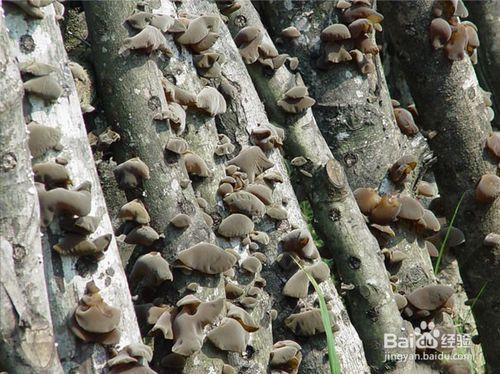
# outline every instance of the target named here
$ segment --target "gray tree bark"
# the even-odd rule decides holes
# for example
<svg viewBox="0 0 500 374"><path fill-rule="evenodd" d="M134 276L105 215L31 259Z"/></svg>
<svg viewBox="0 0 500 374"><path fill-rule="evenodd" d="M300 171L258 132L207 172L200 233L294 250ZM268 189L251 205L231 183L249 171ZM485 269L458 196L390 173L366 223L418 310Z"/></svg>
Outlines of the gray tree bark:
<svg viewBox="0 0 500 374"><path fill-rule="evenodd" d="M487 120L482 95L472 65L468 59L453 63L445 58L441 50L434 51L429 43L428 30L431 20L433 1L389 2L383 4L387 28L401 55L402 66L420 114L421 125L427 130L434 130L439 133L429 142L438 159L434 169L445 211L449 216L457 204L461 195L465 193L455 225L464 232L466 239L464 244L456 248L456 254L467 293L470 298L475 298L485 283L487 288L475 305L473 310L489 370L500 367L498 331L490 327L493 321L497 321L497 309L498 291L493 285L499 282L498 253L492 248L483 245L484 236L492 232L500 233L500 198L492 204L478 204L474 198L475 187L481 176L487 173L496 173L496 165L489 159L484 149L485 139L492 130Z"/></svg>
<svg viewBox="0 0 500 374"><path fill-rule="evenodd" d="M196 195L206 200L208 204L206 211L217 222L229 214L221 198L217 193L220 179L226 176L224 163L226 157L215 156L215 150L219 141L215 118L199 113L188 111L186 132L181 136L189 143L189 149L201 157L207 164L211 172L210 176L194 182L193 187ZM254 321L261 321L261 328L251 334L251 339L249 344L252 348L253 354L245 355L229 352L225 361L235 368L237 372L257 373L266 372L268 364L270 351L273 343L272 332L272 323L269 317L269 312L271 308L271 301L269 295L263 290L258 297L259 305L249 312ZM174 43L173 38L168 37L168 44L174 55L167 61L159 61L159 67L165 77L175 77L176 85L190 92L197 93L208 83L207 79L198 77L193 61L192 54L186 47ZM177 17L177 13L172 2L168 1L162 1L161 7L154 11ZM241 288L249 290L248 276L238 274L231 283L237 283ZM243 258L250 254L248 247L242 245L237 248ZM227 246L227 240L217 237L217 244L222 247ZM233 99L241 101L242 97L238 96ZM196 10L188 6L188 11Z"/></svg>
<svg viewBox="0 0 500 374"><path fill-rule="evenodd" d="M40 222L38 201L32 175L30 155L27 143L28 136L23 117L22 102L24 91L5 25L3 12L0 7L0 174L0 316L0 370L18 373L63 373L57 352L44 271L39 226Z"/></svg>
<svg viewBox="0 0 500 374"><path fill-rule="evenodd" d="M350 316L363 341L369 364L373 367L382 368L385 364L384 356L386 352L381 345L384 333L401 333L401 328L405 325L392 298L389 282L384 265L381 259L380 248L368 229L351 192L342 167L334 158L318 128L311 108L302 115L287 115L276 104L288 89L296 85L303 84L300 74L294 75L286 67L282 67L271 76L266 76L261 66L254 64L247 67L259 94L273 122L286 129L286 136L284 142L286 156L289 160L299 156L305 157L309 161L303 168L314 175L313 180L296 171L299 178L298 185L306 188L307 196L312 206L315 226L323 240L327 243L334 260L336 269L343 283L355 285L354 290L347 291L346 299ZM230 16L228 25L234 37L239 30L238 20L245 17L247 26L256 26L264 29L258 14L250 1L241 1L242 8ZM337 182L341 187L335 187L330 181L325 167L328 163L338 178ZM366 316L374 313L378 317L371 319ZM272 43L271 39L266 35L265 41Z"/></svg>
<svg viewBox="0 0 500 374"><path fill-rule="evenodd" d="M500 121L500 81L498 78L498 71L500 71L500 2L493 0L485 0L481 1L465 1L469 12L468 20L472 21L479 29L478 34L481 45L478 49L478 58L479 62L475 67L475 69L481 84L485 89L492 92L493 96L493 106L495 113L494 126L498 128Z"/></svg>
<svg viewBox="0 0 500 374"><path fill-rule="evenodd" d="M42 20L33 20L16 11L6 15L5 21L10 37L14 42L15 56L20 63L34 61L54 65L57 70L55 74L64 91L63 95L54 103L47 103L33 96L28 97L26 109L31 119L47 126L57 127L61 133L61 143L63 150L59 153L51 152L33 161L49 161L58 156L68 160L66 168L74 185L90 180L92 187L92 215L102 216L99 226L92 237L112 233L112 229L88 142L79 103L58 24L55 19L54 7L51 5L44 8L45 16ZM122 317L118 328L121 334L120 346L140 341L140 335L120 258L114 237L103 259L96 264L91 264L72 256L61 256L51 248L62 234L57 222L53 222L47 229L42 238L44 262L51 311L59 354L65 372L76 370L95 372L102 370L108 358L105 350L101 345L83 343L75 337L68 327L68 319L84 292L87 283L92 279L101 290L101 294L107 303L122 310Z"/></svg>
<svg viewBox="0 0 500 374"><path fill-rule="evenodd" d="M278 224L266 217L257 223L257 229L268 233L271 239L264 252L268 258L268 265L264 267L262 274L267 281L266 289L274 302L274 307L278 312L278 317L273 323L273 341L287 339L297 340L302 347L303 360L299 369L300 373L324 372L329 370L324 358L326 351L326 341L323 335L306 338L295 337L284 325L284 320L292 313L297 312L297 307L286 296L282 295L282 290L289 274L279 268L276 259L279 254L278 241L293 227L307 228L301 213L298 202L290 182L285 161L277 150L267 155L275 164L273 170L280 172L285 182L276 187L273 194L274 203L280 203L284 197L287 202L288 219ZM213 48L217 52L223 54L226 62L222 66L222 73L233 85L237 90L236 96L228 102L227 112L219 116L220 120L218 126L219 130L229 136L238 149L250 144L249 135L258 125L265 126L270 124L256 91L227 28L222 25L219 40ZM331 281L325 281L322 286L332 308L339 331L335 333L336 347L343 370L349 372L365 372L367 368L362 345L360 340ZM182 8L189 13L204 14L218 12L215 5L205 2L185 1ZM305 300L301 300L298 304L314 305L316 297L312 294Z"/></svg>
<svg viewBox="0 0 500 374"><path fill-rule="evenodd" d="M299 69L312 97L318 101L312 108L314 114L318 121L318 126L335 158L343 165L349 184L353 190L360 187L378 187L380 194L401 190L390 181L386 170L403 155L414 155L419 161L417 167L413 172L410 179L405 185L406 192L411 193L417 177L431 157L425 140L420 133L411 140L402 134L395 122L390 98L382 66L379 55L374 56L375 74L362 75L354 63L339 64L326 70L321 70L316 67L320 46L319 35L324 28L334 23L340 22L339 14L333 1L316 1L307 3L294 2L289 4L258 3L261 16L272 38L278 37L283 28L294 25L302 29L300 37L291 42L282 43L280 51L299 58ZM430 260L423 241L417 241L412 233L396 222L396 236L387 246L392 250L399 250L407 254L408 258L397 268L392 270L392 274L399 278L398 290L408 292L435 281Z"/></svg>
<svg viewBox="0 0 500 374"><path fill-rule="evenodd" d="M110 125L121 135L121 139L112 150L118 163L138 155L149 167L151 178L143 181L143 191L127 191L128 199L141 198L151 217L151 226L166 236L156 248L170 263L178 252L202 241L214 243L214 235L212 230L204 221L196 201L192 185L182 189L180 182L188 178L179 161L175 162L167 162L164 155L164 147L173 133L163 121L157 121L152 118L166 108L166 100L161 83L162 75L156 62L144 55L132 53L126 57L119 55L118 51L129 34L124 22L126 18L132 14L137 2L133 1L96 1L83 3L92 44L98 92L103 110ZM183 290L188 283L197 282L201 286L197 296L205 300L214 299L224 295L222 276L205 276L194 273L188 277L177 270L174 274L174 285L168 283L157 289L154 295L169 303L175 303L182 295L176 290ZM221 370L222 361L212 359L203 351L189 357L183 372L214 370ZM192 220L191 226L181 232L168 223L179 213L188 214ZM156 342L155 357L155 369L162 370L159 363L167 351L166 341L161 340ZM137 246L129 262L129 268L138 256L155 249ZM172 13L172 3L162 2L159 11L163 13Z"/></svg>

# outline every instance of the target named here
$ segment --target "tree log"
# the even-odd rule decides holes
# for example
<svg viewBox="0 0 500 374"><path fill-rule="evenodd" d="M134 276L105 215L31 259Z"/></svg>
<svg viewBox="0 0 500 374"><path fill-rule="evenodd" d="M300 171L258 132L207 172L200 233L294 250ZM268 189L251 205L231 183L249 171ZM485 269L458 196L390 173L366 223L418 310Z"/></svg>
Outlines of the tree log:
<svg viewBox="0 0 500 374"><path fill-rule="evenodd" d="M118 52L129 32L124 22L133 12L137 2L127 1L99 2L84 2L87 23L92 41L98 93L108 122L121 136L121 140L111 149L118 163L133 157L138 156L149 166L151 178L143 181L143 190L127 191L128 199L139 198L143 201L151 217L151 226L166 236L151 248L137 246L129 262L130 269L139 256L152 250L159 250L170 263L178 252L202 241L214 243L214 235L212 229L204 221L196 201L192 185L181 188L181 181L189 179L178 158L170 161L165 156L164 148L169 138L174 135L165 121L157 121L152 118L166 109L166 100L161 83L162 75L154 59L142 54L133 52L125 57ZM223 284L221 275L207 276L196 272L187 277L180 271L174 271L174 284L166 282L143 302L151 302L156 296L165 302L174 304L183 295L179 293L189 282L197 282L201 286L197 296L205 300L210 300L224 296ZM206 352L202 351L190 356L183 370L185 372L212 370L220 370L222 362L209 357ZM171 344L159 337L155 342L155 355L153 367L157 370L166 370L161 368L161 359L166 355ZM192 220L191 225L181 232L168 223L179 213L188 214ZM168 1L163 1L160 9L161 13L168 13L173 7Z"/></svg>
<svg viewBox="0 0 500 374"><path fill-rule="evenodd" d="M57 353L45 279L39 226L40 222L38 201L31 166L31 158L27 143L28 135L23 118L22 103L24 91L5 25L3 12L0 7L0 111L0 260L1 267L0 276L0 370L19 373L64 373Z"/></svg>
<svg viewBox="0 0 500 374"><path fill-rule="evenodd" d="M45 16L42 20L27 19L17 10L7 14L6 23L11 38L15 43L15 55L21 63L35 61L53 65L58 70L54 73L64 90L63 96L53 103L47 103L31 94L28 98L26 109L33 120L45 125L58 128L61 133L62 152L58 153L51 151L33 161L53 161L56 155L69 161L66 167L73 183L77 185L85 181L90 181L92 186L92 215L101 217L100 225L91 238L112 233L111 225L88 141L77 95L65 52L59 27L55 19L53 5L44 8ZM136 319L116 243L113 237L103 259L96 263L70 256L61 256L52 249L61 234L58 223L54 221L47 229L42 239L44 262L49 294L49 299L59 355L65 371L78 370L100 371L107 362L106 352L102 346L97 344L84 344L68 329L68 319L84 292L87 283L92 279L101 290L101 294L106 302L123 311L119 327L121 335L120 346L139 341L140 337Z"/></svg>
<svg viewBox="0 0 500 374"><path fill-rule="evenodd" d="M308 295L307 299L300 300L297 306L282 294L283 286L291 273L282 270L278 265L276 259L280 251L278 243L282 236L292 228L298 227L303 228L307 227L302 217L298 202L290 182L284 160L278 151L271 151L268 156L274 163L274 170L279 171L285 181L275 188L273 195L274 204L281 204L282 200L286 202L288 217L285 221L274 221L267 217L257 223L257 229L268 232L271 239L264 252L268 258L268 265L264 267L262 274L269 284L266 288L274 300L274 307L278 312L277 318L273 323L273 341L288 339L296 340L302 346L303 358L299 371L303 373L328 370L328 364L324 359L326 343L324 335L301 339L293 334L285 327L284 320L292 313L297 312L300 305L314 305L315 294ZM213 47L215 51L224 55L226 61L222 66L222 73L237 89L237 94L228 104L228 111L220 116L219 130L229 136L238 149L250 145L249 133L258 126L269 126L269 121L255 89L227 28L221 26L219 42ZM351 324L332 282L327 280L321 285L332 307L334 318L340 329L335 335L337 349L342 368L346 370L366 371L366 365L362 346L358 336ZM185 1L182 7L190 13L202 14L218 12L214 5L192 1Z"/></svg>
<svg viewBox="0 0 500 374"><path fill-rule="evenodd" d="M390 37L401 52L401 62L415 102L420 111L420 122L424 129L437 131L437 135L428 142L438 158L434 170L439 189L442 195L443 211L449 217L461 198L465 193L455 224L465 233L466 242L455 249L462 277L469 298L476 298L482 287L486 285L485 291L477 301L473 311L489 369L493 370L500 366L498 331L490 325L497 320L497 310L498 290L492 285L500 281L500 273L497 249L483 245L484 237L492 232L500 233L500 198L491 204L479 204L474 197L476 185L485 173L496 174L496 167L484 149L485 140L492 130L485 113L483 97L472 66L468 58L462 61L452 62L445 57L442 50L433 50L430 44L428 31L431 20L433 0L421 0L413 2L388 2L382 4Z"/></svg>

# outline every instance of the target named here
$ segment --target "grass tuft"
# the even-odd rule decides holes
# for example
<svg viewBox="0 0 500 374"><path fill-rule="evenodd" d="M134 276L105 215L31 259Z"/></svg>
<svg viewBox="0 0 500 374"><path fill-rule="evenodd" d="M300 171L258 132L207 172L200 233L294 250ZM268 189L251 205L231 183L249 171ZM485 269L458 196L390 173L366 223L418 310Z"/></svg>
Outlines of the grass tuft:
<svg viewBox="0 0 500 374"><path fill-rule="evenodd" d="M327 343L328 357L330 370L330 374L341 374L340 363L336 352L334 338L331 326L330 316L324 296L322 289L312 276L308 273L302 265L294 258L294 260L300 268L300 269L304 271L315 290L318 296L320 307L320 312L324 329L325 331Z"/></svg>
<svg viewBox="0 0 500 374"><path fill-rule="evenodd" d="M454 210L454 212L450 222L447 229L445 237L440 246L439 253L434 269L434 274L437 274L439 272L442 259L443 256L446 248L446 244L454 222L459 210L461 204L465 195L465 193L463 193Z"/></svg>

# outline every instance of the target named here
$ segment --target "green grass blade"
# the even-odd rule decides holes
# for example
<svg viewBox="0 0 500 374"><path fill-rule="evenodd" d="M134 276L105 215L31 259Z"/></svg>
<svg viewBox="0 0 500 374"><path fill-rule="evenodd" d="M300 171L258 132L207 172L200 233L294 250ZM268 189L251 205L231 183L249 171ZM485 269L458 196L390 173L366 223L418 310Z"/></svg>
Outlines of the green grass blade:
<svg viewBox="0 0 500 374"><path fill-rule="evenodd" d="M440 266L444 253L446 246L447 241L452 227L458 212L461 204L465 195L465 193L463 193L458 203L455 208L453 215L447 229L445 237L441 245L439 250L439 254L435 265L434 272L436 274L439 272Z"/></svg>
<svg viewBox="0 0 500 374"><path fill-rule="evenodd" d="M300 268L304 271L315 290L318 296L320 307L320 312L324 329L325 331L327 343L328 356L330 371L331 374L341 374L340 363L336 352L334 338L331 326L330 316L324 296L323 292L319 285L315 280L294 257L294 260Z"/></svg>
<svg viewBox="0 0 500 374"><path fill-rule="evenodd" d="M468 312L464 320L464 324L467 323L468 319L474 308L477 302L480 298L486 289L487 286L489 282L487 281L486 281L481 288L470 307Z"/></svg>

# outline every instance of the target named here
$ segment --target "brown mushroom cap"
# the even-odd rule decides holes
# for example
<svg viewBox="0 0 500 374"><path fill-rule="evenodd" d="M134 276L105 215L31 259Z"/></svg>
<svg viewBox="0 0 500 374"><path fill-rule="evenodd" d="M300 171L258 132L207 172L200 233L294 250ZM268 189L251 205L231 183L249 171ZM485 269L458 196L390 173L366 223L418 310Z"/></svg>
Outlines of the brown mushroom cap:
<svg viewBox="0 0 500 374"><path fill-rule="evenodd" d="M292 314L285 319L285 325L291 330L298 336L312 336L325 331L324 328L321 317L321 312L319 308L315 308L310 310L294 314ZM333 313L329 311L330 315L330 319L333 324Z"/></svg>
<svg viewBox="0 0 500 374"><path fill-rule="evenodd" d="M296 114L300 113L314 105L316 101L312 98L308 96L305 96L301 98L294 99L287 97L287 93L285 93L285 98L278 100L277 105L283 110L288 113Z"/></svg>
<svg viewBox="0 0 500 374"><path fill-rule="evenodd" d="M232 366L227 364L224 364L222 370L222 374L237 374L237 373L236 369ZM234 4L238 4L240 3L236 3Z"/></svg>
<svg viewBox="0 0 500 374"><path fill-rule="evenodd" d="M483 243L485 246L494 247L499 246L500 244L500 234L499 234L492 232L485 236Z"/></svg>
<svg viewBox="0 0 500 374"><path fill-rule="evenodd" d="M254 224L251 219L244 215L239 213L235 213L223 219L219 226L218 231L219 234L227 238L240 237L246 236L254 230Z"/></svg>
<svg viewBox="0 0 500 374"><path fill-rule="evenodd" d="M36 182L36 186L39 200L42 226L45 227L49 225L55 215L80 216L78 217L86 216L90 213L91 207L91 182L85 181L74 190L70 191L63 188L56 188L49 191L45 191L44 185Z"/></svg>
<svg viewBox="0 0 500 374"><path fill-rule="evenodd" d="M117 217L125 221L134 221L140 224L148 224L150 221L150 217L147 211L144 206L143 202L139 199L134 199L121 207Z"/></svg>
<svg viewBox="0 0 500 374"><path fill-rule="evenodd" d="M430 257L438 257L439 255L439 253L436 247L433 243L429 241L425 241L426 248Z"/></svg>
<svg viewBox="0 0 500 374"><path fill-rule="evenodd" d="M362 213L368 216L374 208L380 203L381 199L376 190L372 188L359 188L354 191L354 196L359 207Z"/></svg>
<svg viewBox="0 0 500 374"><path fill-rule="evenodd" d="M444 306L447 302L452 296L454 292L452 288L448 286L442 285L429 285L418 289L406 296L408 302L418 309L432 311L436 310Z"/></svg>
<svg viewBox="0 0 500 374"><path fill-rule="evenodd" d="M186 363L187 357L174 353L169 353L164 357L162 358L161 363L162 367L175 369L180 370L186 365Z"/></svg>
<svg viewBox="0 0 500 374"><path fill-rule="evenodd" d="M121 189L126 189L133 188L137 187L141 180L150 178L149 168L139 157L135 157L126 161L123 163L118 165L114 170L115 177Z"/></svg>
<svg viewBox="0 0 500 374"><path fill-rule="evenodd" d="M261 149L257 146L252 146L247 148L242 149L238 155L232 159L228 161L227 165L235 165L240 168L241 171L247 174L249 183L254 183L255 177L262 173L275 165L269 160Z"/></svg>
<svg viewBox="0 0 500 374"><path fill-rule="evenodd" d="M220 184L218 189L217 192L220 196L224 197L232 193L234 190L232 185L228 183L224 183Z"/></svg>
<svg viewBox="0 0 500 374"><path fill-rule="evenodd" d="M182 213L178 213L170 222L173 226L177 228L184 229L190 226L191 222L191 218L187 215Z"/></svg>
<svg viewBox="0 0 500 374"><path fill-rule="evenodd" d="M419 130L414 120L413 116L411 112L403 108L394 108L394 113L397 124L403 134L410 136L417 134Z"/></svg>
<svg viewBox="0 0 500 374"><path fill-rule="evenodd" d="M116 356L107 361L107 366L111 368L119 365L121 366L126 365L132 363L138 363L137 359L129 355L125 350L120 350Z"/></svg>
<svg viewBox="0 0 500 374"><path fill-rule="evenodd" d="M371 211L370 216L370 221L381 225L385 225L390 223L395 220L401 208L401 204L397 198L386 195L384 195L378 205Z"/></svg>
<svg viewBox="0 0 500 374"><path fill-rule="evenodd" d="M168 340L174 339L172 326L173 318L170 307L164 311L157 320L154 325L150 331L150 335L156 331L161 331L165 339Z"/></svg>
<svg viewBox="0 0 500 374"><path fill-rule="evenodd" d="M176 353L183 356L189 356L201 349L203 342L203 328L208 324L214 321L224 308L224 299L221 298L210 302L202 302L197 308L195 313L191 314L193 310L183 308L180 313L178 313L173 323L173 331L175 342L172 348L172 352Z"/></svg>
<svg viewBox="0 0 500 374"><path fill-rule="evenodd" d="M224 113L226 110L226 102L224 98L220 92L216 89L210 86L206 86L200 91L196 97L196 107L206 112L211 116L213 116Z"/></svg>
<svg viewBox="0 0 500 374"><path fill-rule="evenodd" d="M235 44L239 49L241 56L245 64L251 64L256 62L259 57L259 53L258 48L261 43L263 39L263 33L261 29L257 27L253 26L246 26L240 30L237 34L234 39Z"/></svg>
<svg viewBox="0 0 500 374"><path fill-rule="evenodd" d="M180 155L188 151L188 145L186 141L184 139L180 138L170 138L167 143L165 147L165 149L172 152Z"/></svg>
<svg viewBox="0 0 500 374"><path fill-rule="evenodd" d="M250 216L262 217L266 213L266 208L264 204L258 197L251 193L246 191L237 191L225 196L223 200L228 207L231 213L241 213Z"/></svg>
<svg viewBox="0 0 500 374"><path fill-rule="evenodd" d="M445 20L441 18L436 18L432 20L430 27L430 37L431 43L434 49L438 49L443 48L450 39L452 34L452 30L450 24Z"/></svg>
<svg viewBox="0 0 500 374"><path fill-rule="evenodd" d="M427 209L424 209L424 213L422 217L419 221L419 223L423 225L426 229L431 230L435 232L437 232L441 229L441 225L439 221L436 217L433 212Z"/></svg>
<svg viewBox="0 0 500 374"><path fill-rule="evenodd" d="M408 302L408 301L405 296L402 295L398 293L396 293L393 295L397 305L398 309L401 310L405 308L407 306Z"/></svg>
<svg viewBox="0 0 500 374"><path fill-rule="evenodd" d="M80 328L88 332L93 333L108 333L117 328L121 318L121 310L108 305L104 301L100 295L97 287L88 285L86 295L81 299L79 305L74 312L75 320Z"/></svg>
<svg viewBox="0 0 500 374"><path fill-rule="evenodd" d="M248 192L254 195L260 199L265 205L270 205L272 202L272 196L273 192L270 188L265 185L259 184L251 184L247 186L246 185L245 190Z"/></svg>
<svg viewBox="0 0 500 374"><path fill-rule="evenodd" d="M224 318L219 326L212 330L207 334L207 338L218 348L224 351L244 352L248 343L249 338L249 334L235 319L229 318Z"/></svg>
<svg viewBox="0 0 500 374"><path fill-rule="evenodd" d="M437 192L433 184L430 183L422 180L417 183L416 189L418 194L427 197L431 197L435 196Z"/></svg>
<svg viewBox="0 0 500 374"><path fill-rule="evenodd" d="M19 68L22 73L27 74L25 73L30 74L36 76L44 76L56 71L55 67L51 65L39 62L32 61L28 61L19 64Z"/></svg>
<svg viewBox="0 0 500 374"><path fill-rule="evenodd" d="M288 212L284 207L280 206L268 206L266 209L266 215L275 220L284 220L288 218Z"/></svg>
<svg viewBox="0 0 500 374"><path fill-rule="evenodd" d="M57 100L63 93L63 89L56 79L50 75L46 75L31 79L27 81L23 84L25 91L46 100L53 101Z"/></svg>
<svg viewBox="0 0 500 374"><path fill-rule="evenodd" d="M389 175L391 180L395 183L404 183L409 175L415 168L417 164L417 158L412 155L407 155L409 156L404 156L399 159L393 164L389 170Z"/></svg>
<svg viewBox="0 0 500 374"><path fill-rule="evenodd" d="M446 244L447 247L455 247L465 242L465 236L463 232L459 229L452 226L450 230ZM447 226L442 226L438 233L432 236L426 239L430 241L435 245L440 246L445 239L448 228Z"/></svg>
<svg viewBox="0 0 500 374"><path fill-rule="evenodd" d="M347 26L340 24L334 24L329 26L322 30L320 38L324 42L334 42L344 40L351 38L351 34Z"/></svg>
<svg viewBox="0 0 500 374"><path fill-rule="evenodd" d="M202 303L202 301L197 297L191 294L189 294L180 299L176 304L177 307L189 306L193 306L196 307Z"/></svg>
<svg viewBox="0 0 500 374"><path fill-rule="evenodd" d="M99 257L103 256L101 252L92 241L88 240L87 239L86 235L75 234L71 233L67 233L66 235L59 239L59 242L52 247L57 252L62 255L89 256L94 256Z"/></svg>
<svg viewBox="0 0 500 374"><path fill-rule="evenodd" d="M467 28L464 24L459 24L453 27L453 31L449 41L447 43L444 48L445 54L449 60L458 61L464 59L468 36L467 35Z"/></svg>
<svg viewBox="0 0 500 374"><path fill-rule="evenodd" d="M352 39L357 38L363 36L371 31L373 27L371 22L366 19L362 18L354 21L348 25L348 29Z"/></svg>
<svg viewBox="0 0 500 374"><path fill-rule="evenodd" d="M140 30L144 29L148 24L149 26L152 17L152 13L140 11L140 12L135 13L128 17L126 20L129 24L131 26L136 29Z"/></svg>
<svg viewBox="0 0 500 374"><path fill-rule="evenodd" d="M296 343L289 340L281 341L274 344L272 350L270 354L270 361L269 363L272 368L279 369L283 370L287 372L296 372L296 370L299 366L302 359L302 355L300 352L301 347Z"/></svg>
<svg viewBox="0 0 500 374"><path fill-rule="evenodd" d="M243 327L246 331L250 332L254 332L259 329L259 325L255 323L253 319L249 313L242 308L226 301L227 315L228 318L232 318L238 321Z"/></svg>
<svg viewBox="0 0 500 374"><path fill-rule="evenodd" d="M138 258L134 265L130 274L130 282L132 286L139 282L146 287L155 287L167 280L173 280L173 276L170 270L168 262L163 258L159 252L150 252Z"/></svg>
<svg viewBox="0 0 500 374"><path fill-rule="evenodd" d="M185 250L180 251L177 257L179 261L190 268L206 274L219 274L233 267L237 260L234 256L215 245L203 242L195 245Z"/></svg>
<svg viewBox="0 0 500 374"><path fill-rule="evenodd" d="M71 181L68 172L64 166L54 162L45 162L36 164L32 167L34 174L34 181L45 184L46 189L48 190L52 188L59 187L66 188Z"/></svg>
<svg viewBox="0 0 500 374"><path fill-rule="evenodd" d="M281 241L284 251L289 252L295 253L302 258L311 259L315 259L319 257L318 251L314 244L314 242L308 230L304 229L295 229L284 236Z"/></svg>
<svg viewBox="0 0 500 374"><path fill-rule="evenodd" d="M267 233L259 231L253 231L249 236L252 241L265 245L269 244L270 239Z"/></svg>
<svg viewBox="0 0 500 374"><path fill-rule="evenodd" d="M30 122L27 126L29 133L29 137L28 144L31 154L34 158L38 157L44 154L48 150L56 148L59 144L61 137L61 133L59 129L47 126L42 125L36 122Z"/></svg>
<svg viewBox="0 0 500 374"><path fill-rule="evenodd" d="M243 260L241 264L241 268L252 274L258 273L260 272L262 268L262 264L260 260L257 257L253 256L249 256Z"/></svg>
<svg viewBox="0 0 500 374"><path fill-rule="evenodd" d="M190 176L207 177L210 175L210 172L207 165L203 159L199 156L192 152L187 152L182 155L182 159L187 172Z"/></svg>
<svg viewBox="0 0 500 374"><path fill-rule="evenodd" d="M414 221L417 221L423 218L425 210L418 200L411 197L412 196L404 195L400 196L399 200L401 204L401 208L398 214L398 217L401 218Z"/></svg>
<svg viewBox="0 0 500 374"><path fill-rule="evenodd" d="M362 5L360 6L356 6L350 7L343 12L343 16L345 23L349 24L358 19L363 18L367 19L374 24L382 22L384 18L381 14L370 8Z"/></svg>
<svg viewBox="0 0 500 374"><path fill-rule="evenodd" d="M220 21L220 17L213 15L209 15L205 16L201 16L189 22L188 26L185 32L176 39L176 41L182 44L187 45L195 44L200 42L208 35L210 31L215 32L219 31Z"/></svg>
<svg viewBox="0 0 500 374"><path fill-rule="evenodd" d="M169 108L171 111L170 104L175 103L182 106L182 105L190 107L195 107L196 103L196 96L195 94L173 84L165 78L161 82L167 99L169 102ZM176 105L175 108L180 109Z"/></svg>
<svg viewBox="0 0 500 374"><path fill-rule="evenodd" d="M71 217L64 216L60 218L59 223L60 227L65 231L82 235L88 235L94 232L97 228L102 217L93 216L77 217L79 218Z"/></svg>
<svg viewBox="0 0 500 374"><path fill-rule="evenodd" d="M304 269L300 269L288 280L283 289L283 294L290 297L299 298L304 298L307 296L309 287L309 278L307 274L315 279L319 284L329 278L330 274L330 270L328 266L323 261L319 261L314 264L309 266L304 267Z"/></svg>
<svg viewBox="0 0 500 374"><path fill-rule="evenodd" d="M500 132L492 132L494 133L490 134L486 141L486 145L488 149L496 158L500 158Z"/></svg>
<svg viewBox="0 0 500 374"><path fill-rule="evenodd" d="M228 283L225 285L225 289L226 297L230 299L235 299L243 295L244 291L242 288L237 285L233 283Z"/></svg>
<svg viewBox="0 0 500 374"><path fill-rule="evenodd" d="M481 178L476 188L475 193L475 198L477 202L484 204L490 204L494 202L500 195L500 179L497 175L491 174L484 174Z"/></svg>
<svg viewBox="0 0 500 374"><path fill-rule="evenodd" d="M300 31L294 26L289 26L281 31L281 35L283 38L290 39L294 39L299 37L300 35Z"/></svg>
<svg viewBox="0 0 500 374"><path fill-rule="evenodd" d="M125 239L125 243L130 244L134 244L146 246L150 246L151 245L160 238L159 234L150 226L140 226L134 228L129 232L127 234Z"/></svg>
<svg viewBox="0 0 500 374"><path fill-rule="evenodd" d="M238 302L242 305L242 306L248 309L251 309L258 305L258 299L257 299L253 297L247 296L243 298Z"/></svg>
<svg viewBox="0 0 500 374"><path fill-rule="evenodd" d="M159 29L150 25L146 25L142 31L135 35L124 39L122 47L119 50L119 54L121 54L127 50L137 50L146 53L150 53L154 51L158 50L167 56L172 56L172 53L168 47L165 37Z"/></svg>

